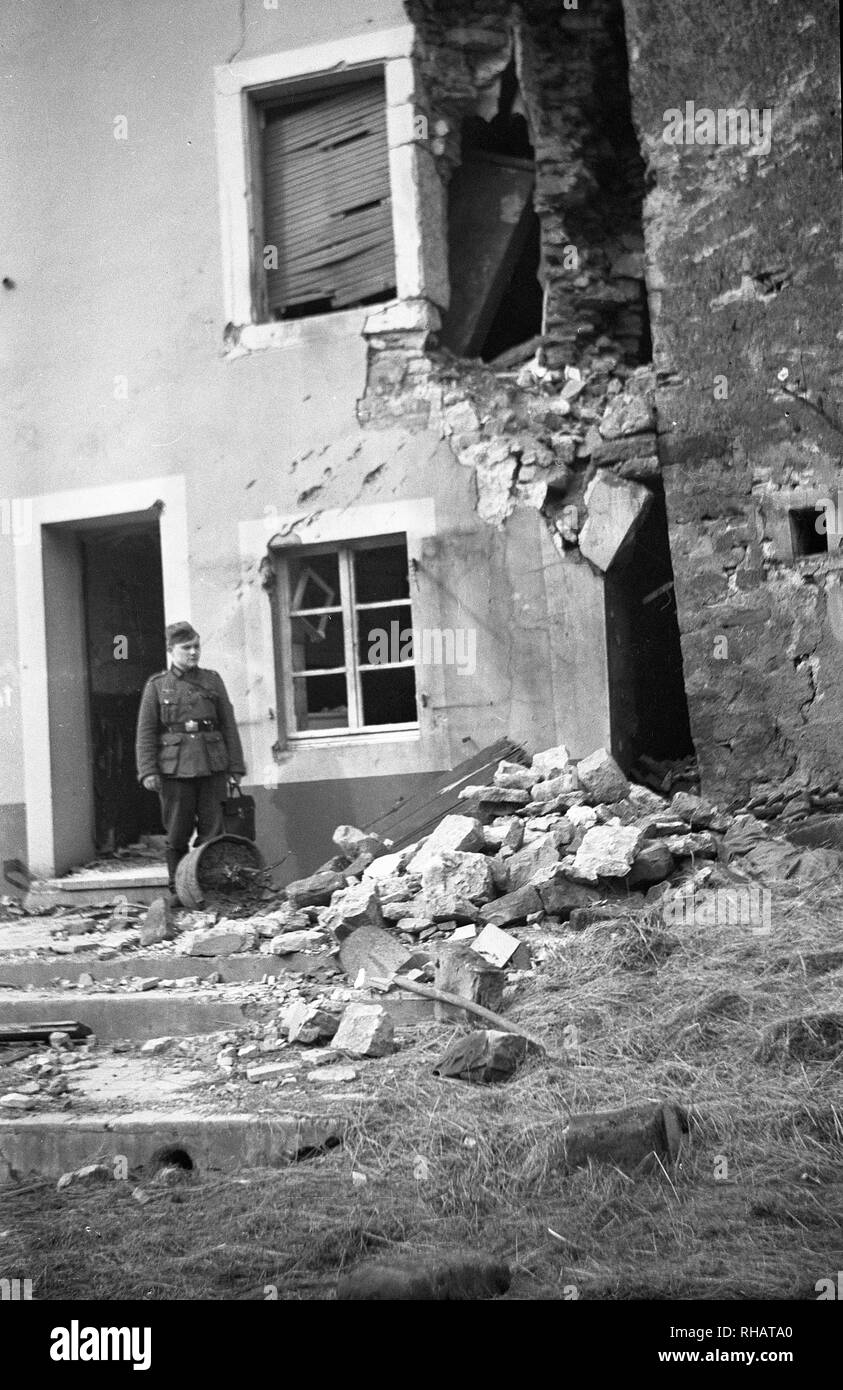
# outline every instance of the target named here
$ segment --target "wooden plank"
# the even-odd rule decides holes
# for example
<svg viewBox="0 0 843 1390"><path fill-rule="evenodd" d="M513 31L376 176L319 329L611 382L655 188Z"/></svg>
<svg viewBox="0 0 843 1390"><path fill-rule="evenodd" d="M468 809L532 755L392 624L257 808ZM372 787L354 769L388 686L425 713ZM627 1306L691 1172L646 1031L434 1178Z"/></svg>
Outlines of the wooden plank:
<svg viewBox="0 0 843 1390"><path fill-rule="evenodd" d="M504 759L525 764L529 762L529 756L525 749L508 738L501 738L454 768L439 775L434 783L415 795L401 799L389 810L363 828L393 842L392 850L397 850L430 832L445 815L454 812L463 812L466 806L459 799L459 790L468 785L489 783L499 762Z"/></svg>

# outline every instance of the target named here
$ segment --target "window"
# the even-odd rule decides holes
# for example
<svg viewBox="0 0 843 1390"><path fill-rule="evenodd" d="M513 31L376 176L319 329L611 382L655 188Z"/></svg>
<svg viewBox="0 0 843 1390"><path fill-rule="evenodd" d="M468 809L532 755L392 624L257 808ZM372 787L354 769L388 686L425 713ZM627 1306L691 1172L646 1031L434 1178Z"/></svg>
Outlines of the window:
<svg viewBox="0 0 843 1390"><path fill-rule="evenodd" d="M417 728L418 723L406 536L382 536L337 546L317 546L287 552L278 562L280 584L277 611L288 734L308 737L356 731Z"/></svg>
<svg viewBox="0 0 843 1390"><path fill-rule="evenodd" d="M256 106L258 182L262 212L254 255L258 316L268 321L298 318L389 300L396 295L396 270L393 237L384 81L383 74L329 88L263 98Z"/></svg>

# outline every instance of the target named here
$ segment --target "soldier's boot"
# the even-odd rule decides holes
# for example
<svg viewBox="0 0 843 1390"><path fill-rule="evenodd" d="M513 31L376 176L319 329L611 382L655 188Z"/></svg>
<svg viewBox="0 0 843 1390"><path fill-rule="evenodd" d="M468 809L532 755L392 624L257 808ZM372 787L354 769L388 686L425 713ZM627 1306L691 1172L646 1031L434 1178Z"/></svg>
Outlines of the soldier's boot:
<svg viewBox="0 0 843 1390"><path fill-rule="evenodd" d="M175 908L183 906L177 894L175 878L177 866L183 856L175 851L167 850L166 855L166 859L168 875L169 901L169 906Z"/></svg>

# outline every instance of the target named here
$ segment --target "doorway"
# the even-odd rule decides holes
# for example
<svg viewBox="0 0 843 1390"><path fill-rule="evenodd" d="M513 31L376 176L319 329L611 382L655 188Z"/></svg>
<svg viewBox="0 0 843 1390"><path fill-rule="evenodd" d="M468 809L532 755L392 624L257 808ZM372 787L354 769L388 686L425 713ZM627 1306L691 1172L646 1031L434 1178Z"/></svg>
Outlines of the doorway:
<svg viewBox="0 0 843 1390"><path fill-rule="evenodd" d="M79 533L81 561L94 820L94 839L97 852L112 851L137 842L141 836L163 832L157 798L142 790L137 780L134 747L138 708L146 679L166 665L163 586L158 522L112 526L100 525Z"/></svg>

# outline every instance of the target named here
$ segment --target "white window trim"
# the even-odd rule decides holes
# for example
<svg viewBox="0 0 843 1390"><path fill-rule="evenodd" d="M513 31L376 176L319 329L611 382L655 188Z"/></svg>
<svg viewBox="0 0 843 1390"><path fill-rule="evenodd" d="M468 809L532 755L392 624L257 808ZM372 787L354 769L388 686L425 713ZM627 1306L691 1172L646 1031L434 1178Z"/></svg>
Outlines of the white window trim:
<svg viewBox="0 0 843 1390"><path fill-rule="evenodd" d="M345 330L359 332L372 307L285 322L258 323L254 321L252 249L254 217L252 163L255 133L252 127L250 93L300 80L381 66L384 72L397 292L398 300L424 298L426 291L425 259L428 251L441 259L441 247L423 248L421 233L423 219L430 223L430 181L423 192L418 166L422 157L414 126L415 69L411 59L415 34L411 24L215 67L215 107L225 322L242 331L228 355L233 358L247 352L301 341L304 324L326 326L342 316Z"/></svg>
<svg viewBox="0 0 843 1390"><path fill-rule="evenodd" d="M398 534L406 534L408 559L412 573L414 560L422 565L424 541L436 534L435 502L430 497L328 510L319 513L278 514L238 524L244 597L241 608L246 636L248 715L240 730L249 745L247 761L253 781L269 789L291 783L439 771L450 764L446 725L440 714L447 700L443 667L416 667L419 729L387 731L337 731L328 735L286 735L279 759L272 754L278 738L278 702L281 695L271 605L259 581L259 570L273 538L284 538L291 546L323 544L339 545L361 539ZM422 596L411 593L414 625L442 626L438 587L429 585Z"/></svg>
<svg viewBox="0 0 843 1390"><path fill-rule="evenodd" d="M279 602L277 614L282 660L283 697L286 709L287 744L291 746L318 740L341 737L345 739L374 734L414 733L419 727L418 719L381 725L365 725L360 722L362 715L361 664L356 653L356 615L358 611L355 599L352 555L354 542L347 539L337 543L332 553L337 553L340 583L339 605L344 623L345 664L344 671L348 700L348 718L354 722L348 727L320 730L297 730L296 724L291 634L291 598L289 590L289 572L282 556L275 555ZM415 661L403 663L412 666L418 683L418 666ZM412 597L407 599L412 612ZM298 546L291 553L298 554Z"/></svg>

